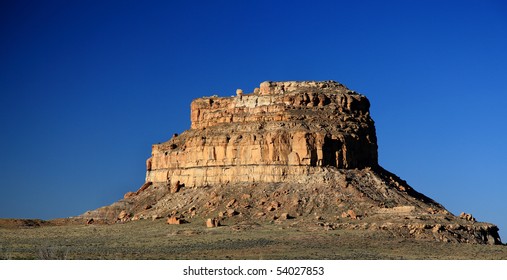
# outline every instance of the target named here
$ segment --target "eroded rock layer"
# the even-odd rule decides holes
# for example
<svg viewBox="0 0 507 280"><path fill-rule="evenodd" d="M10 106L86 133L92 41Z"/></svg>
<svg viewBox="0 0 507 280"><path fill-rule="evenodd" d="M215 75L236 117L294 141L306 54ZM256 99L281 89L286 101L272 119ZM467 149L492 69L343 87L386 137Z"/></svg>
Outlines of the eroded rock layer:
<svg viewBox="0 0 507 280"><path fill-rule="evenodd" d="M265 82L251 94L240 94L232 98L209 97L197 99L192 102L191 111L192 128L164 143L153 146L152 156L147 162L147 172L146 181L157 183L167 183L179 181L188 186L200 186L233 182L281 182L298 178L319 171L315 167L329 166L348 169L377 166L377 148L374 124L369 113L369 102L367 98L350 90L338 83L332 82Z"/></svg>

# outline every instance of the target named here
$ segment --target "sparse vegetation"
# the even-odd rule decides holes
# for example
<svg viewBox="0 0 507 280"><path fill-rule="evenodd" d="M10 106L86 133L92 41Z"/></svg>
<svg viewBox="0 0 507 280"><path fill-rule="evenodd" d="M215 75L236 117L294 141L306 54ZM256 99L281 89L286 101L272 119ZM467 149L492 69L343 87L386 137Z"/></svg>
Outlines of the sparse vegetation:
<svg viewBox="0 0 507 280"><path fill-rule="evenodd" d="M227 225L215 228L206 228L204 221L178 225L168 225L162 220L151 221L142 220L123 224L107 225L82 225L48 226L29 228L0 228L0 248L1 258L18 259L507 259L507 246L499 246L447 243L433 241L402 238L394 235L387 231L343 230L306 229L290 227L290 223L284 224L255 224Z"/></svg>
<svg viewBox="0 0 507 280"><path fill-rule="evenodd" d="M44 260L66 260L68 257L69 252L69 248L67 247L55 246L43 246L39 248L39 259Z"/></svg>
<svg viewBox="0 0 507 280"><path fill-rule="evenodd" d="M11 256L6 247L0 245L0 260L7 260L11 259Z"/></svg>

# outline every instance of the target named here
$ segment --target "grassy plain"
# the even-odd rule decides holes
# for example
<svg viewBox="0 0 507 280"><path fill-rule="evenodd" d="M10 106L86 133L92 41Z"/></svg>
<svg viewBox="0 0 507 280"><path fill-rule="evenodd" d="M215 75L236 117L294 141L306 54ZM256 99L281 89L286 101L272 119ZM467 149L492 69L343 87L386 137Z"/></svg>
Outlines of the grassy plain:
<svg viewBox="0 0 507 280"><path fill-rule="evenodd" d="M494 246L490 245L455 244L424 240L409 239L397 237L385 231L305 229L273 224L234 225L208 229L201 223L196 222L179 225L168 225L162 220L149 221L143 220L123 224L105 225L74 225L13 228L0 228L0 259L254 259L441 259L507 259L507 246L501 245Z"/></svg>

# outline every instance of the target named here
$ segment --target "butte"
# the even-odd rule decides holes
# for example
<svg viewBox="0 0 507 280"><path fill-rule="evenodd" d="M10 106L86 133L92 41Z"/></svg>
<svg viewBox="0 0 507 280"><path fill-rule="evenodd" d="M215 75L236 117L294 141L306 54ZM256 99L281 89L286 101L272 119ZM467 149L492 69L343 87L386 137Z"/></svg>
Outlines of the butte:
<svg viewBox="0 0 507 280"><path fill-rule="evenodd" d="M377 231L389 231L396 235L411 238L463 243L501 244L497 228L494 224L478 222L469 214L453 215L437 202L416 191L403 180L379 166L375 126L369 112L370 104L367 98L334 81L314 82L290 82L264 82L251 93L245 94L239 89L233 97L202 97L191 102L191 128L163 143L153 145L151 157L147 160L146 181L137 192L129 192L118 202L83 214L79 218L105 223L129 222L141 219L167 218L169 223L195 223L204 227L221 225L241 227L275 224L316 229L351 229Z"/></svg>

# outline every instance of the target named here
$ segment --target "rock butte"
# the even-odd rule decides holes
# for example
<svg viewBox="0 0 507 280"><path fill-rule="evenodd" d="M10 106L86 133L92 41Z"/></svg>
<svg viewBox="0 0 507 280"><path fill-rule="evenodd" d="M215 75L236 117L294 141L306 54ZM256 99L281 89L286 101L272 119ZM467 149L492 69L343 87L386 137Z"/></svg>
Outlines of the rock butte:
<svg viewBox="0 0 507 280"><path fill-rule="evenodd" d="M264 82L255 93L228 98L213 97L196 99L191 103L191 129L165 143L152 146L152 157L148 160L146 182L167 183L179 181L191 187L238 182L281 182L298 180L299 177L320 172L323 167L351 168L377 167L377 146L374 126L369 114L369 102L365 97L349 90L344 86L335 82L284 82L280 83Z"/></svg>
<svg viewBox="0 0 507 280"><path fill-rule="evenodd" d="M334 81L314 82L264 82L249 95L238 89L234 97L202 97L191 102L191 128L166 142L152 146L152 155L147 161L146 183L136 192L129 192L119 202L82 214L81 218L105 222L122 222L126 220L168 218L206 224L244 225L248 223L269 222L312 228L337 229L387 230L401 236L450 242L501 244L497 226L487 223L480 223L468 215L454 216L438 203L412 189L407 183L378 165L376 132L369 110L370 104L367 98Z"/></svg>

